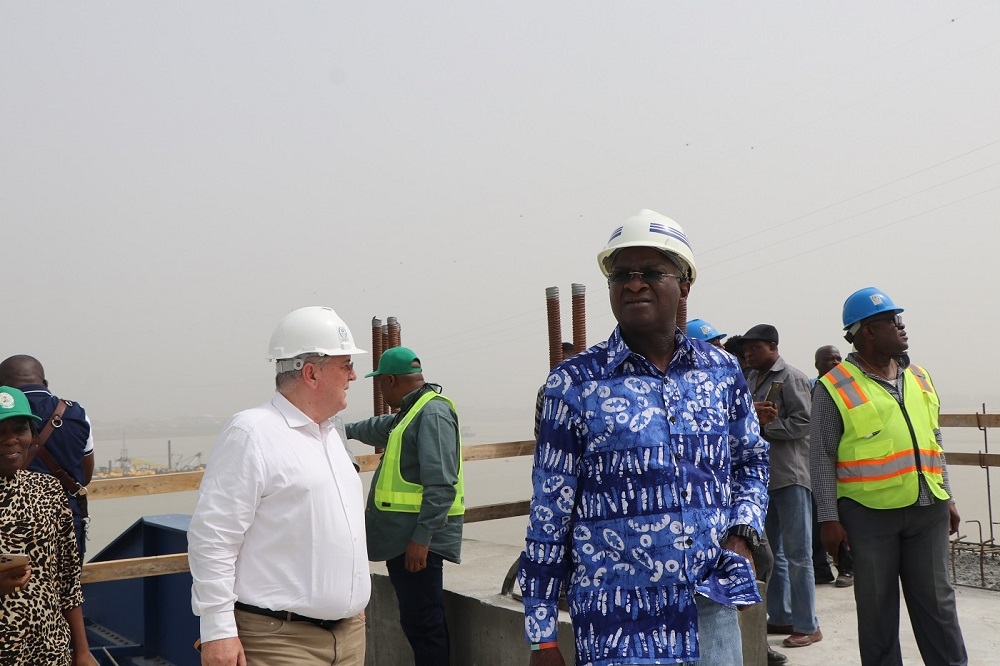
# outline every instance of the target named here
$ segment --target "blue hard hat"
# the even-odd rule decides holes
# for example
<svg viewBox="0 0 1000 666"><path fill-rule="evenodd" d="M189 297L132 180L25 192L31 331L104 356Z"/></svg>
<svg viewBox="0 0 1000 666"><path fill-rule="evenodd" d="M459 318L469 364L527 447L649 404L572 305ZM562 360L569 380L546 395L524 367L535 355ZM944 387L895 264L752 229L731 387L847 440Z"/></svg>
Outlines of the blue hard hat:
<svg viewBox="0 0 1000 666"><path fill-rule="evenodd" d="M718 332L714 327L707 322L701 319L694 319L687 322L686 332L688 337L707 342L711 340L725 336L727 334Z"/></svg>
<svg viewBox="0 0 1000 666"><path fill-rule="evenodd" d="M848 330L855 324L867 318L880 313L903 312L903 308L897 307L889 296L875 287L866 287L855 292L848 297L844 304L842 318L844 330Z"/></svg>

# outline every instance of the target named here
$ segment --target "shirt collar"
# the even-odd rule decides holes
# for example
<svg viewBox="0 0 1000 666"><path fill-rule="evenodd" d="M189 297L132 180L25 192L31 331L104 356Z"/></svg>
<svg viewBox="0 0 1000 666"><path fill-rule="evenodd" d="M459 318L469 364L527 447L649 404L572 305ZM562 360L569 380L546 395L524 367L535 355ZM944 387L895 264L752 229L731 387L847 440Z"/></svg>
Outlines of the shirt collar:
<svg viewBox="0 0 1000 666"><path fill-rule="evenodd" d="M624 363L634 356L635 361L655 367L648 359L630 349L621 335L620 326L617 325L607 343L607 361L604 371L604 376L607 377L616 373ZM675 349L669 365L673 365L677 362L682 360L687 364L693 364L695 360L696 350L688 338L679 328L675 328ZM665 375L656 369L658 375Z"/></svg>
<svg viewBox="0 0 1000 666"><path fill-rule="evenodd" d="M768 372L778 372L783 370L786 368L786 364L781 356L779 355L774 363Z"/></svg>
<svg viewBox="0 0 1000 666"><path fill-rule="evenodd" d="M400 402L400 413L407 411L417 400L427 388L431 388L433 385L425 382L425 384L405 395Z"/></svg>
<svg viewBox="0 0 1000 666"><path fill-rule="evenodd" d="M857 351L851 351L845 360L851 363L860 369L865 374L885 381L885 379L877 375L873 375L866 370L864 364L857 359L859 355ZM904 352L894 357L898 367L897 377L908 368L911 363L908 352Z"/></svg>
<svg viewBox="0 0 1000 666"><path fill-rule="evenodd" d="M39 384L28 384L17 388L26 394L29 393L42 393L47 395L52 396L52 394L45 385Z"/></svg>
<svg viewBox="0 0 1000 666"><path fill-rule="evenodd" d="M290 428L298 428L308 426L317 426L317 424L284 396L281 392L276 392L273 397L271 403L274 407L282 416ZM332 422L332 417L323 423Z"/></svg>

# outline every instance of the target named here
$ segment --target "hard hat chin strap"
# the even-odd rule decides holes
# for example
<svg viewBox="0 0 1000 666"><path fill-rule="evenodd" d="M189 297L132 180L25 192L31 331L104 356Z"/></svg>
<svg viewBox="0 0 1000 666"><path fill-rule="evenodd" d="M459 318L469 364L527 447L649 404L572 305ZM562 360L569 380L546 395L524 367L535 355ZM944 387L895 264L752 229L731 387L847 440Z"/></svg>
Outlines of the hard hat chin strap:
<svg viewBox="0 0 1000 666"><path fill-rule="evenodd" d="M280 359L276 361L276 373L280 374L281 373L300 370L305 364L308 358L309 357L298 357L291 359Z"/></svg>
<svg viewBox="0 0 1000 666"><path fill-rule="evenodd" d="M846 332L844 336L846 341L853 344L855 337L860 329L861 325L861 320L851 325Z"/></svg>

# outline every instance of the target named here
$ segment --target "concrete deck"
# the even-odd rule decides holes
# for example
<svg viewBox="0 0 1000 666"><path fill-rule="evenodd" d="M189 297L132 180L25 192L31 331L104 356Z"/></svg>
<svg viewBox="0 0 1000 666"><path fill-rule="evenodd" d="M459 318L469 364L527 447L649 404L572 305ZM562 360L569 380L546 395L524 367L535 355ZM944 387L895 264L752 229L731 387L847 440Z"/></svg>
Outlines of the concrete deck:
<svg viewBox="0 0 1000 666"><path fill-rule="evenodd" d="M446 603L453 644L453 658L464 665L503 666L507 664L525 665L529 654L521 633L521 605L499 593L504 576L521 551L517 547L466 539L463 544L463 564L445 566ZM789 649L781 646L782 636L771 636L768 641L777 650L789 656L788 666L849 666L858 664L854 599L852 590L823 585L817 589L817 611L824 637L823 641L806 648ZM1000 663L1000 593L960 586L957 593L959 614L972 665ZM412 657L399 628L394 598L382 565L373 563L372 568L376 576L376 590L369 608L369 665L412 665ZM902 613L901 640L905 664L922 663L904 609ZM567 615L565 628L560 633L563 654L569 659L572 650Z"/></svg>
<svg viewBox="0 0 1000 666"><path fill-rule="evenodd" d="M785 648L780 644L784 637L768 636L770 646L788 657L787 666L848 666L860 664L857 649L857 629L854 597L852 588L837 588L832 585L822 585L817 587L817 614L824 637L822 641L806 648ZM1000 592L987 591L976 588L958 587L956 591L958 611L971 665L1000 664ZM922 664L901 596L901 618L900 637L904 664Z"/></svg>

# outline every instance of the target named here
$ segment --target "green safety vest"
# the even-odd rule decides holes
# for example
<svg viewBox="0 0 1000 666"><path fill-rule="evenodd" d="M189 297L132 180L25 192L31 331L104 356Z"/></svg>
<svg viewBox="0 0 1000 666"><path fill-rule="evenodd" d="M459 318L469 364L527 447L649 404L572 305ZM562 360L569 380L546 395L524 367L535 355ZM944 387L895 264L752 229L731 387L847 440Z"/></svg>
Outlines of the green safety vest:
<svg viewBox="0 0 1000 666"><path fill-rule="evenodd" d="M833 399L842 417L844 432L838 448L837 473L837 496L850 498L869 508L888 509L910 506L917 500L919 492L918 474L922 474L934 496L942 500L950 498L943 486L941 450L933 433L938 427L939 399L926 371L912 363L903 373L903 401L902 405L879 384L865 375L857 366L845 361L819 379Z"/></svg>
<svg viewBox="0 0 1000 666"><path fill-rule="evenodd" d="M443 400L457 413L454 403L444 396L429 390L422 394L391 432L388 439L374 493L374 503L378 510L409 513L419 513L422 504L423 486L406 481L401 475L400 460L404 431L422 408L433 399ZM447 516L456 516L465 514L463 472L460 430L456 422L458 442L458 454L459 466L455 500L449 510Z"/></svg>

